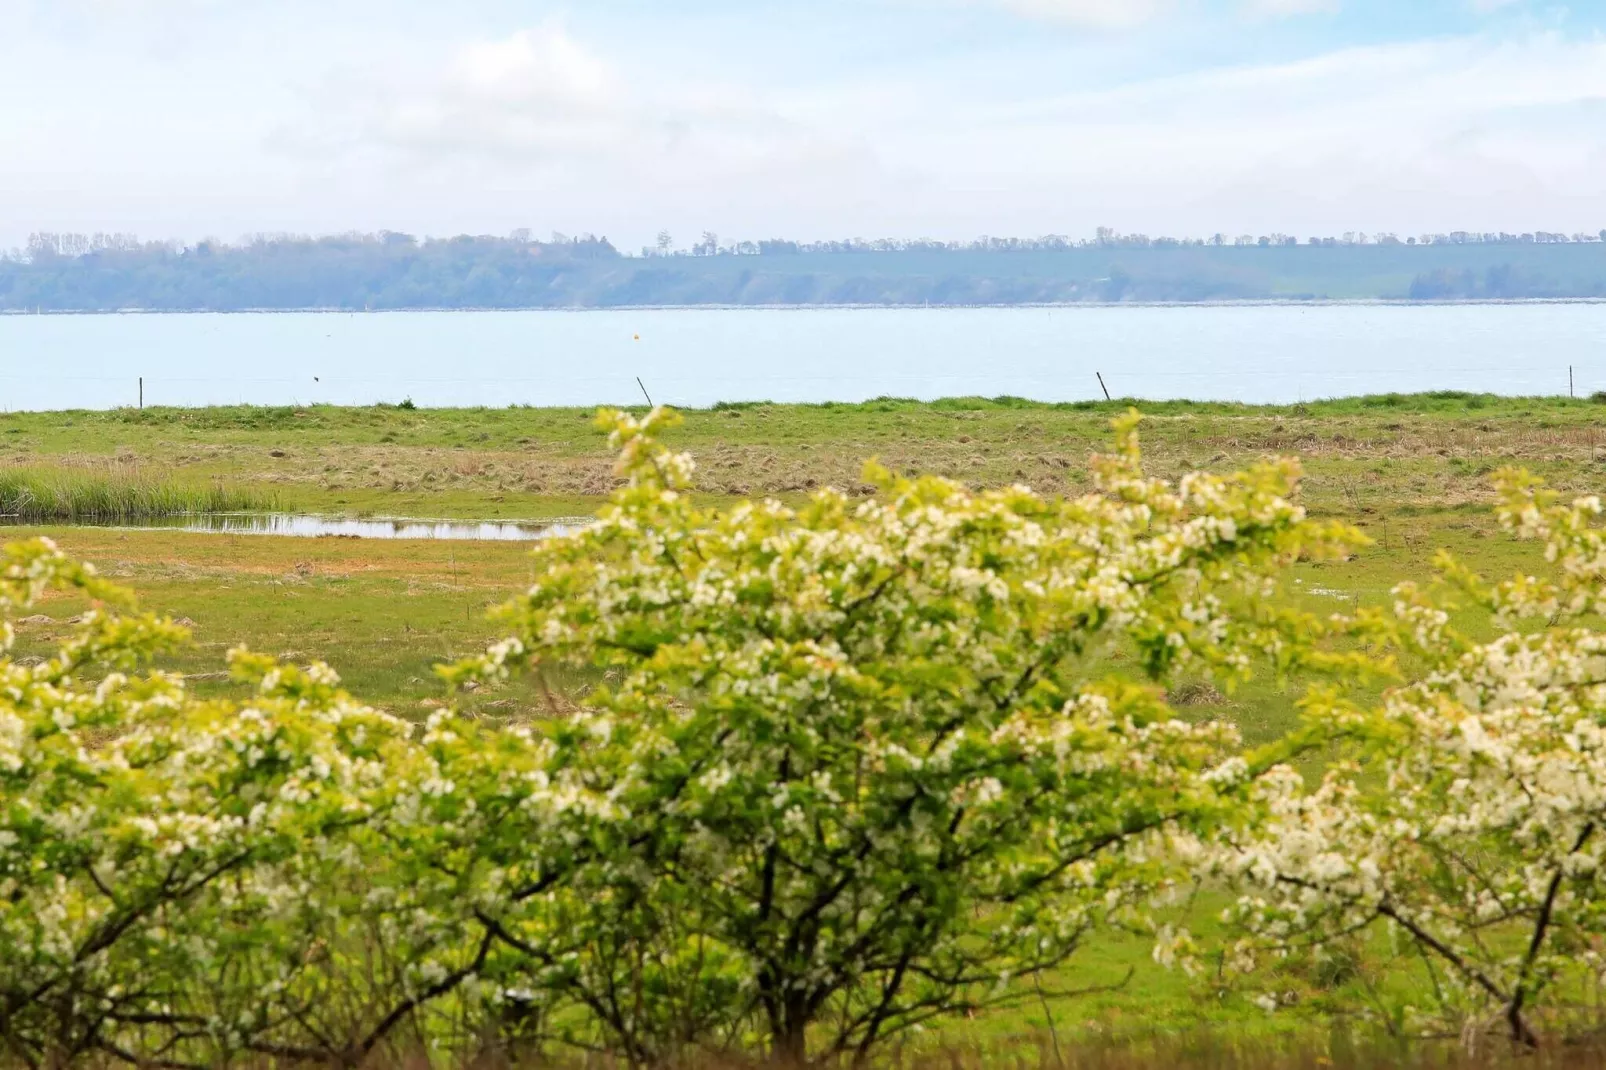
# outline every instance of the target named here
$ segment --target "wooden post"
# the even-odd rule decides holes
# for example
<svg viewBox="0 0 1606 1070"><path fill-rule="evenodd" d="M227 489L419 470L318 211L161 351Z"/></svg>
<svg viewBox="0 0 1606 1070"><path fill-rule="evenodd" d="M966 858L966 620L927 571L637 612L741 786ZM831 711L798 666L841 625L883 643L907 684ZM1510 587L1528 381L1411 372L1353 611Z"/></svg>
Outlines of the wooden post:
<svg viewBox="0 0 1606 1070"><path fill-rule="evenodd" d="M1569 364L1569 397L1571 398L1575 397L1574 386L1573 366Z"/></svg>
<svg viewBox="0 0 1606 1070"><path fill-rule="evenodd" d="M138 380L138 407L142 412L143 406L143 377L141 376Z"/></svg>
<svg viewBox="0 0 1606 1070"><path fill-rule="evenodd" d="M1108 401L1112 400L1108 389L1103 380L1100 372L1095 372L1096 376L1106 399Z"/></svg>

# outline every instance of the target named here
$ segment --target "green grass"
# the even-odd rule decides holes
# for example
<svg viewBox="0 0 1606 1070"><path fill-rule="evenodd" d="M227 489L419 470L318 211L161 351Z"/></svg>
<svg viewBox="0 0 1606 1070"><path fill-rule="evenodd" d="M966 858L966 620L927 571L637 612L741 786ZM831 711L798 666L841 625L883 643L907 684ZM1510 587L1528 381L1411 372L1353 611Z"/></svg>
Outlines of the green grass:
<svg viewBox="0 0 1606 1070"><path fill-rule="evenodd" d="M80 468L141 467L196 486L221 483L274 496L285 508L319 513L534 518L588 513L614 486L611 458L587 408L426 410L425 408L237 407L0 414L0 466ZM1587 399L1519 398L1442 392L1424 395L1384 395L1282 406L1146 401L1145 444L1153 471L1170 476L1194 468L1228 469L1272 452L1298 454L1307 462L1306 503L1321 514L1389 517L1476 508L1488 500L1488 473L1502 463L1522 463L1566 489L1591 490L1606 467L1606 406ZM716 500L763 494L794 500L816 485L857 486L864 461L874 457L896 470L938 473L981 486L1021 481L1050 494L1086 489L1086 456L1106 443L1108 420L1129 402L1042 404L1007 398L959 398L927 403L893 399L821 405L729 404L690 412L672 440L698 457L701 492Z"/></svg>
<svg viewBox="0 0 1606 1070"><path fill-rule="evenodd" d="M421 717L444 693L431 667L478 650L497 635L485 612L530 582L531 567L528 544L270 537L45 525L0 531L0 539L48 534L69 554L95 562L104 575L138 592L142 607L191 622L193 647L165 661L166 667L201 677L196 682L204 693L245 694L228 681L215 679L229 649L239 644L301 662L321 658L336 668L355 695L404 716ZM71 595L51 594L36 612L45 619L18 626L17 655L42 656L71 629L65 622L87 606ZM482 700L510 713L544 712L544 700L521 689Z"/></svg>
<svg viewBox="0 0 1606 1070"><path fill-rule="evenodd" d="M571 516L591 513L616 483L605 439L592 428L592 410L235 407L0 414L0 471L47 473L66 482L107 473L162 472L176 487L226 487L285 509L324 513L493 518ZM1175 402L1145 403L1144 447L1150 471L1169 478L1197 468L1232 470L1273 452L1299 455L1308 469L1302 499L1313 512L1353 521L1375 541L1349 562L1296 569L1283 595L1313 612L1383 601L1395 582L1427 576L1435 550L1449 547L1478 570L1500 577L1539 564L1533 547L1506 540L1488 512L1490 473L1504 464L1524 464L1567 491L1594 492L1606 474L1606 404L1562 398L1514 399L1441 391L1425 395L1384 395L1284 406ZM365 697L410 709L436 693L429 666L492 636L480 612L528 580L524 547L248 538L52 529L67 549L110 567L154 606L197 619L212 662L230 642L326 657ZM1108 443L1108 423L1127 403L1042 404L1010 398L960 398L928 403L886 398L857 404L784 405L739 402L690 412L672 442L695 456L701 493L716 502L747 495L799 500L815 485L857 487L864 460L875 457L899 471L942 473L979 487L1021 481L1049 494L1086 491L1086 458ZM1254 743L1274 738L1291 726L1293 689L1264 679L1196 713L1233 718ZM205 670L199 655L186 668Z"/></svg>
<svg viewBox="0 0 1606 1070"><path fill-rule="evenodd" d="M0 518L27 523L55 521L78 522L134 521L168 516L271 510L276 503L272 494L256 489L240 490L221 485L193 486L121 470L99 472L68 468L14 467L0 469Z"/></svg>
<svg viewBox="0 0 1606 1070"><path fill-rule="evenodd" d="M1498 578L1543 567L1535 546L1507 539L1489 513L1489 475L1504 464L1523 464L1566 491L1596 492L1606 476L1606 404L1580 400L1441 394L1380 396L1271 407L1177 402L1145 404L1144 446L1150 471L1171 478L1195 468L1232 470L1269 453L1298 454L1309 472L1302 494L1311 511L1355 522L1374 542L1347 562L1299 565L1285 578L1281 598L1315 612L1383 602L1400 579L1429 579L1434 552L1447 547L1477 570ZM66 480L103 472L163 471L176 487L228 486L283 508L335 513L529 518L590 513L614 485L608 448L580 409L232 408L0 415L0 475L17 468ZM138 592L146 607L193 620L197 645L170 663L187 674L214 674L232 645L334 664L357 695L401 714L419 717L442 696L430 667L480 648L497 633L484 611L530 582L527 545L230 536L46 526L16 532L43 532ZM822 484L856 487L863 460L875 456L896 469L947 474L978 487L1020 481L1052 494L1086 490L1086 457L1107 443L1107 423L1126 403L1047 405L1002 398L917 402L886 399L852 405L737 404L690 412L673 442L696 457L703 493L716 502L751 493L795 500ZM1309 1011L1266 1016L1241 993L1160 969L1142 937L1103 934L1047 987L1102 990L1088 996L1035 1001L934 1029L922 1045L1007 1044L1044 1035L1050 1017L1067 1043L1114 1037L1181 1045L1204 1030L1236 1051L1307 1050L1323 1008L1348 982L1290 975ZM1275 739L1294 725L1300 684L1264 677L1229 695L1182 708L1185 716L1232 719L1252 744ZM83 604L58 596L40 608L48 620L19 627L18 656L41 655ZM546 696L523 685L468 698L469 713L508 716L549 714ZM1194 932L1209 934L1219 904L1206 897L1187 915ZM572 701L584 682L558 681L558 702ZM1456 623L1480 634L1488 624L1465 610ZM235 686L203 675L196 686L221 693Z"/></svg>

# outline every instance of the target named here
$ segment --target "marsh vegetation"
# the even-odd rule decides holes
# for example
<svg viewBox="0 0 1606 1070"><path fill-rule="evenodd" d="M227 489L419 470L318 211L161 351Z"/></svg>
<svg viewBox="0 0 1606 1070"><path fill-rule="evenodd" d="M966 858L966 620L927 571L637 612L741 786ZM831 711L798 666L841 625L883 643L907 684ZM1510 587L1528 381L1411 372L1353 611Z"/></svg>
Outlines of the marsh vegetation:
<svg viewBox="0 0 1606 1070"><path fill-rule="evenodd" d="M1593 857L1599 539L1587 500L1574 508L1496 470L1519 459L1580 490L1593 484L1594 404L1448 397L1372 399L1280 410L1166 405L1145 425L1147 473L1188 480L1168 488L1139 477L1126 447L1088 470L1086 453L1110 446L1107 410L998 401L805 408L727 405L672 428L619 419L628 467L605 473L615 520L541 546L312 540L41 527L104 574L89 578L41 550L12 550L9 672L22 688L24 776L0 782L23 809L68 784L103 784L96 825L51 861L85 909L58 937L81 949L117 905L156 895L164 925L95 958L97 973L31 959L32 983L78 985L65 1004L9 1004L12 1052L22 1061L164 1061L407 1062L432 1045L440 1060L733 1064L760 1057L921 1065L1155 1066L1492 1065L1535 1045L1526 1065L1589 1065L1597 1007ZM363 445L466 470L448 498L462 509L518 506L489 488L500 454L585 466L606 452L567 411L312 410L11 416L17 450L83 468L99 450L205 458L187 465L257 493L296 494L294 455ZM843 494L776 488L776 504L740 507L726 491L680 494L685 473L658 440L712 451L743 446L749 479L791 480L783 456L824 485L865 444L979 457L962 484L855 471ZM266 824L172 839L215 791L293 799L326 764L334 777ZM166 866L181 839L200 876L208 859L237 859L249 878L173 898ZM237 766L207 743L252 735L263 712L277 728L282 765ZM118 602L109 576L194 632L191 643L157 620L130 627L84 611ZM14 853L14 938L60 897ZM178 673L91 694L101 657L126 670L126 652ZM816 981L784 952L791 932L834 963L807 1006L781 997ZM1012 489L1019 456L1046 456L1063 482L1043 497ZM234 933L227 986L160 980L204 975L218 925ZM839 885L864 912L811 921L810 896ZM782 844L790 899L766 899L764 843ZM1435 576L1434 552L1449 547L1467 569L1441 573L1458 596L1397 586ZM1531 761L1571 778L1544 781L1556 805L1524 806ZM85 756L51 711L65 700L95 744ZM1089 883L1040 885L1030 875L1059 859ZM1307 483L1257 455L1310 451ZM220 673L223 651L242 641L265 652ZM961 743L944 762L912 761L953 731ZM1101 554L1127 562L1115 587L1088 563ZM1050 572L1081 594L1039 602ZM288 914L273 888L293 878L304 899ZM362 704L336 689L318 661L336 663ZM1466 747L1468 716L1495 742ZM906 953L919 980L891 984ZM129 729L138 709L175 711ZM490 623L483 610L529 588ZM188 1016L235 1023L196 1033ZM379 762L383 780L345 779ZM451 694L432 669L453 662Z"/></svg>

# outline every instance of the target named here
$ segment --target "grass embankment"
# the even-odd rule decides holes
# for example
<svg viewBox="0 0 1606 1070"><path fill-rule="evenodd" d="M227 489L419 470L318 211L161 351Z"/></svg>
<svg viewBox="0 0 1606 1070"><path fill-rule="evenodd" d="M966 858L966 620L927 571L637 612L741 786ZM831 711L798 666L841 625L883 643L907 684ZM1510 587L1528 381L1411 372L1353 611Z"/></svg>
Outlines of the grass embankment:
<svg viewBox="0 0 1606 1070"><path fill-rule="evenodd" d="M1147 402L1144 441L1150 471L1170 478L1196 468L1232 470L1268 453L1298 454L1309 472L1303 499L1314 512L1357 522L1375 541L1349 562L1298 566L1288 577L1281 596L1314 612L1382 601L1401 578L1427 579L1435 551L1447 547L1477 570L1498 576L1541 565L1533 546L1507 540L1488 513L1490 472L1505 464L1523 464L1568 492L1596 492L1606 479L1606 405L1585 401L1445 395L1356 399L1279 407ZM306 511L469 517L537 517L588 513L612 487L611 458L587 411L564 409L418 411L313 407L9 414L0 417L0 462L76 473L137 465L198 487L220 483ZM194 620L197 647L174 662L185 673L214 673L231 645L331 662L363 698L415 717L440 700L430 666L478 648L497 633L483 613L531 579L527 545L264 537L37 527L139 592L147 607ZM674 442L697 456L704 492L717 499L762 494L796 500L824 483L855 488L864 458L877 457L895 469L946 474L980 487L1020 481L1052 494L1086 490L1086 456L1107 443L1107 421L1126 404L1062 405L964 399L928 404L898 401L812 406L741 405L691 412ZM1048 986L1052 991L1107 987L1095 996L1037 1001L945 1027L922 1043L935 1049L950 1039L999 1044L1054 1029L1084 1052L1087 1037L1220 1031L1241 1054L1197 1065L1263 1065L1254 1056L1276 1037L1303 1045L1312 1035L1297 1012L1268 1016L1242 994L1155 967L1145 938L1103 935ZM1233 719L1253 743L1276 738L1294 724L1297 689L1267 678L1226 697L1198 687L1180 692L1186 714ZM18 654L38 654L80 605L61 597L41 609L49 619L21 627ZM471 713L545 712L547 700L533 687L469 697ZM1370 982L1291 976L1285 982L1315 1012L1333 986ZM1203 901L1189 913L1188 925L1208 936L1219 903ZM234 685L204 677L196 686L222 690Z"/></svg>

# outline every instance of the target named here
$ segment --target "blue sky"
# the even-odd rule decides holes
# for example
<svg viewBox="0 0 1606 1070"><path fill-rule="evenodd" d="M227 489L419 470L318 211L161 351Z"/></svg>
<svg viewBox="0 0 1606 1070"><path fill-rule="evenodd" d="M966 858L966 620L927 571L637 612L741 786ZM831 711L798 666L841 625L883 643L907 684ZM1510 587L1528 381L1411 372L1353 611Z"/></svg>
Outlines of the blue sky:
<svg viewBox="0 0 1606 1070"><path fill-rule="evenodd" d="M1154 234L1402 232L1471 229L1599 230L1606 222L1606 3L1528 0L697 0L0 0L0 245L19 244L32 229L127 231L180 238L390 228L420 233L593 231L635 248L666 227L685 245L707 228L727 238L1086 233L1101 225Z"/></svg>

